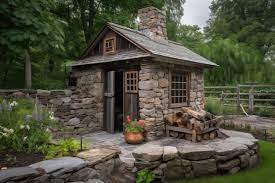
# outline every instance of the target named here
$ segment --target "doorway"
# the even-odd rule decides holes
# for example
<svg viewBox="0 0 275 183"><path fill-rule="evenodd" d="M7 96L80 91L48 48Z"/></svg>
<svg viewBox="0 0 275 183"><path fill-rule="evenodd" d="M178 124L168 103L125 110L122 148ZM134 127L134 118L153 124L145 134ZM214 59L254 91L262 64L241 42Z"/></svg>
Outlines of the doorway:
<svg viewBox="0 0 275 183"><path fill-rule="evenodd" d="M124 72L118 71L116 72L115 73L115 108L114 113L115 111L114 127L114 131L117 132L122 132L123 130L123 95L123 73Z"/></svg>
<svg viewBox="0 0 275 183"><path fill-rule="evenodd" d="M106 131L110 133L121 132L123 131L123 126L124 118L127 114L133 118L131 119L138 119L138 71L122 71L118 70L116 71L107 71L106 74L105 91L104 95L105 99L104 125Z"/></svg>

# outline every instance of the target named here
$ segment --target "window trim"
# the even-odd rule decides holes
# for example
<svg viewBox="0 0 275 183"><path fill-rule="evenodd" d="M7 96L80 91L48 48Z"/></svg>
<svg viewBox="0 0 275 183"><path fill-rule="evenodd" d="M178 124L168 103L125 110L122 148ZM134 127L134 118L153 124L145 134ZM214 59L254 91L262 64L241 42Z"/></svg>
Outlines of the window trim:
<svg viewBox="0 0 275 183"><path fill-rule="evenodd" d="M116 37L114 36L110 37L108 37L104 39L104 45L103 46L104 54L108 54L115 53L116 49ZM107 41L110 41L108 40L113 40L113 49L110 51L106 51L106 45Z"/></svg>
<svg viewBox="0 0 275 183"><path fill-rule="evenodd" d="M137 71L126 71L124 74L124 79L125 93L138 93L139 87L139 72ZM132 74L136 75L136 78L127 78L127 75L131 75ZM127 87L128 86L132 86L137 89L134 90L130 90L132 89L128 90ZM127 82L128 80L132 80L136 82L133 84L128 84Z"/></svg>
<svg viewBox="0 0 275 183"><path fill-rule="evenodd" d="M169 70L169 101L168 105L169 103L169 108L174 108L185 107L190 106L190 95L191 79L191 72L186 70L170 69ZM187 81L186 94L187 92L186 97L186 102L180 103L172 103L172 93L171 95L172 89L172 77L173 73L175 73L186 74L187 76Z"/></svg>

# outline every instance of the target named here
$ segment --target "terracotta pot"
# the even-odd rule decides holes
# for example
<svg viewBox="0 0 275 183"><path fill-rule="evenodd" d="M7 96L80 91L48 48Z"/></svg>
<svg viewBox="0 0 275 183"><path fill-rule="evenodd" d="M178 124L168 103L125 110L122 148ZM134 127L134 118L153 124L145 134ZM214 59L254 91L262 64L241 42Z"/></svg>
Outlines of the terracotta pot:
<svg viewBox="0 0 275 183"><path fill-rule="evenodd" d="M125 138L126 143L133 144L141 144L139 143L143 142L144 138L143 133L139 132L125 132L124 136Z"/></svg>

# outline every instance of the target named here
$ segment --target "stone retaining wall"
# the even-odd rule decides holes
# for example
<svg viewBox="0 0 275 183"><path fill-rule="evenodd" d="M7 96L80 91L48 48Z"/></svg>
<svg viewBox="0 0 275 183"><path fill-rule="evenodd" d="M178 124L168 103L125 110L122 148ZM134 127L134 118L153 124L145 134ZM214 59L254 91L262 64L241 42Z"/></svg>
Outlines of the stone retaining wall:
<svg viewBox="0 0 275 183"><path fill-rule="evenodd" d="M259 162L259 146L257 140L250 134L234 131L222 130L222 133L228 137L224 139L216 139L212 141L205 141L202 143L194 143L181 139L165 138L160 140L149 142L139 145L134 150L130 151L129 150L135 146L128 147L128 152L122 149L121 150L114 144L108 146L103 145L78 154L77 157L66 157L43 161L34 164L27 167L15 168L0 171L0 183L6 182L13 183L24 183L28 182L37 183L66 183L64 182L93 183L101 181L108 183L134 183L137 175L138 171L146 168L152 171L155 176L155 182L168 182L173 179L183 179L220 174L233 174L239 171L255 167Z"/></svg>
<svg viewBox="0 0 275 183"><path fill-rule="evenodd" d="M54 116L58 119L59 123L66 128L66 132L62 132L62 136L68 133L68 135L75 134L84 134L99 130L101 130L103 126L103 114L104 110L103 105L103 91L104 87L102 70L94 68L96 69L74 69L73 77L77 77L77 87L72 87L66 90L0 90L0 96L8 98L18 97L25 98L38 98L42 105L46 106L54 112Z"/></svg>
<svg viewBox="0 0 275 183"><path fill-rule="evenodd" d="M130 182L128 181L134 182L134 180L128 180L124 178L125 176L118 173L118 169L122 167L122 163L118 157L119 151L112 149L100 148L102 149L93 149L89 151L84 152L79 155L82 158L76 157L65 157L42 161L31 165L26 167L11 168L6 170L0 170L0 183L7 183L5 182L14 183L64 183L68 182L87 183L97 183Z"/></svg>
<svg viewBox="0 0 275 183"><path fill-rule="evenodd" d="M170 142L170 140L161 143L165 145L160 145L157 143L146 144L136 149L133 153L135 160L134 164L138 171L147 168L149 169L154 173L156 178L164 182L168 180L175 179L193 178L196 177L218 174L234 174L241 170L255 167L259 161L259 146L256 139L249 134L231 131L223 131L224 133L229 135L229 137L225 139L221 139L202 143L191 143L181 140L174 140L174 142Z"/></svg>

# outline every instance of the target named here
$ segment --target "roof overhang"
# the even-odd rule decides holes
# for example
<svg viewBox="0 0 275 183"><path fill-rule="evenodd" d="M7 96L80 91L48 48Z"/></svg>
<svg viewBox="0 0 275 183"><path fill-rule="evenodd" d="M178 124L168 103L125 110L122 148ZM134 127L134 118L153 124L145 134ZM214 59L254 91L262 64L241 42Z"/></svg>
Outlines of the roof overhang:
<svg viewBox="0 0 275 183"><path fill-rule="evenodd" d="M155 61L163 62L177 65L189 66L193 67L204 68L210 68L219 67L219 65L212 65L202 64L192 61L188 60L184 60L175 58L167 57L159 55L152 55L152 60Z"/></svg>

